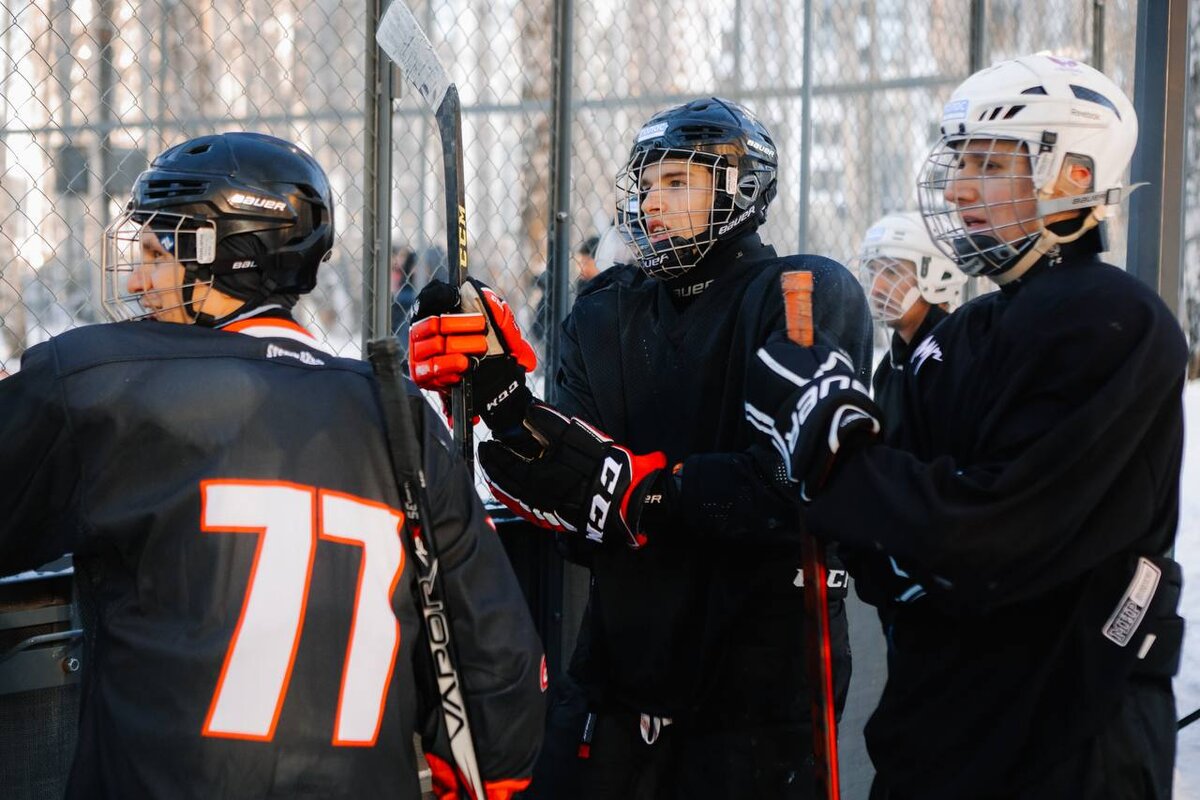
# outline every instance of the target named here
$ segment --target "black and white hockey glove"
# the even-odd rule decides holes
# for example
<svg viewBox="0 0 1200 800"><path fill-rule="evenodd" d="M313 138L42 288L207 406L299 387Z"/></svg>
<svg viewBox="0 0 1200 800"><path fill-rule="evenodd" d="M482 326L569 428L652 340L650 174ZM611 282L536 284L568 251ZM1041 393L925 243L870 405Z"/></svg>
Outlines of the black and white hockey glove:
<svg viewBox="0 0 1200 800"><path fill-rule="evenodd" d="M882 433L881 413L857 377L852 362L842 351L823 346L804 347L785 341L773 341L758 350L748 369L745 410L747 420L764 435L781 457L788 481L799 484L802 499L809 501L820 488L837 458L847 450L875 440Z"/></svg>
<svg viewBox="0 0 1200 800"><path fill-rule="evenodd" d="M643 517L670 503L674 484L663 452L636 455L577 418L568 418L548 406L536 402L526 411L525 426L541 446L541 453L529 458L497 440L483 442L478 449L478 461L496 498L520 516L545 529L578 534L595 543L623 541L636 549L647 542L640 527Z"/></svg>

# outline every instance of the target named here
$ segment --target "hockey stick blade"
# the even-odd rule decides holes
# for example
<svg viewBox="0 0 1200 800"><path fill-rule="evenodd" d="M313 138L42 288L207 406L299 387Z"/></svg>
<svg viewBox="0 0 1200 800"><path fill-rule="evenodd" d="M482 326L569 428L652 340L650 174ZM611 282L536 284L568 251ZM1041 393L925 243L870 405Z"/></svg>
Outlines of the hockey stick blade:
<svg viewBox="0 0 1200 800"><path fill-rule="evenodd" d="M392 62L401 68L407 81L416 89L431 110L435 112L440 108L451 85L448 74L438 58L430 41L409 9L402 0L393 0L380 20L376 35L376 42Z"/></svg>
<svg viewBox="0 0 1200 800"><path fill-rule="evenodd" d="M432 664L436 676L443 718L452 755L459 774L472 798L478 800L486 797L470 727L451 632L451 621L439 574L438 549L429 506L420 445L405 383L401 347L393 336L368 342L368 358L378 381L389 450L405 509L406 519L403 528L416 566L420 602Z"/></svg>
<svg viewBox="0 0 1200 800"><path fill-rule="evenodd" d="M435 52L431 42L403 0L393 0L378 23L376 42L434 113L442 146L446 192L447 254L450 279L462 286L468 276L465 194L460 102L457 89ZM451 412L455 440L466 463L473 473L473 431L467 409L471 407L472 393L471 381L467 379L458 383L451 391Z"/></svg>

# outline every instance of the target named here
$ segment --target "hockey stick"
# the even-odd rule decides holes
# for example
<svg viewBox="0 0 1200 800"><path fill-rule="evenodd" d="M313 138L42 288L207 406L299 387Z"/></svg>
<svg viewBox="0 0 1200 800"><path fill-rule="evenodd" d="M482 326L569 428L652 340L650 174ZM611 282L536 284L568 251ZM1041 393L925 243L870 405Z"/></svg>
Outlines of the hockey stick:
<svg viewBox="0 0 1200 800"><path fill-rule="evenodd" d="M410 10L402 0L392 0L378 24L376 42L390 60L400 68L405 78L434 113L442 148L446 195L446 232L449 279L459 287L467 280L468 272L464 174L460 100L457 88L438 58L428 38ZM469 379L465 378L451 391L451 410L454 438L466 463L474 475L474 453L472 421L466 410L471 407L471 387Z"/></svg>
<svg viewBox="0 0 1200 800"><path fill-rule="evenodd" d="M820 796L829 800L837 800L841 797L833 681L831 629L828 606L828 575L824 546L808 533L802 538L802 564L804 584L806 655L812 715L815 777ZM791 271L781 275L788 338L793 342L807 348L814 344L812 301L813 284L811 272Z"/></svg>
<svg viewBox="0 0 1200 800"><path fill-rule="evenodd" d="M1181 730L1184 728L1200 719L1200 708L1199 708L1179 720L1177 730Z"/></svg>
<svg viewBox="0 0 1200 800"><path fill-rule="evenodd" d="M379 384L389 450L404 504L409 549L415 556L420 601L433 667L436 674L443 716L452 755L460 777L473 800L484 800L485 795L457 667L458 661L452 638L451 620L440 578L436 532L425 535L425 524L432 525L420 446L409 398L403 379L403 354L398 341L392 336L368 343L368 357Z"/></svg>

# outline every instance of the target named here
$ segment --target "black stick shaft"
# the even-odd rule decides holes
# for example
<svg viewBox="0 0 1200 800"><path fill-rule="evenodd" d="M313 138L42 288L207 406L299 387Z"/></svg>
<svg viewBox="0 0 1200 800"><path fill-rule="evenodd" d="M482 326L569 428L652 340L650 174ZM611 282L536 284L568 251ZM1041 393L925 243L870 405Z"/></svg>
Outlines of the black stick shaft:
<svg viewBox="0 0 1200 800"><path fill-rule="evenodd" d="M1200 719L1200 707L1186 716L1178 722L1177 730L1181 730L1184 728Z"/></svg>
<svg viewBox="0 0 1200 800"><path fill-rule="evenodd" d="M450 282L460 286L466 281L469 273L465 197L465 186L460 101L456 86L451 83L442 102L435 112L442 146L446 196L447 252ZM474 452L472 419L466 410L471 407L471 388L469 376L464 378L451 393L451 411L454 439L466 464L473 474Z"/></svg>
<svg viewBox="0 0 1200 800"><path fill-rule="evenodd" d="M452 638L451 617L438 569L439 563L436 535L432 527L420 442L404 377L402 347L393 336L368 343L368 358L379 383L389 449L405 509L406 520L403 526L417 572L421 605L434 673L437 679L445 725L452 753L461 778L476 798L485 798L483 782L479 770L458 668L459 663Z"/></svg>

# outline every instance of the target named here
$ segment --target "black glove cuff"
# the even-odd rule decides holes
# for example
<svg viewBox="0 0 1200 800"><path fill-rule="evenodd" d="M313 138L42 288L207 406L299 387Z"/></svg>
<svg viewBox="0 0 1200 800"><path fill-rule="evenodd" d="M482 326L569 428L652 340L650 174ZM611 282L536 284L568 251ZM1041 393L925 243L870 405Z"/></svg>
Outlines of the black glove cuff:
<svg viewBox="0 0 1200 800"><path fill-rule="evenodd" d="M630 524L633 530L645 534L652 540L669 535L679 527L678 511L679 507L680 479L669 469L660 469L649 475L635 491L630 503L638 502L638 507L630 512Z"/></svg>
<svg viewBox="0 0 1200 800"><path fill-rule="evenodd" d="M525 371L512 356L495 356L482 359L472 375L472 394L473 416L477 414L500 439L518 435L517 429L521 428L527 409L535 399L525 383Z"/></svg>

